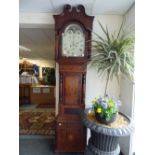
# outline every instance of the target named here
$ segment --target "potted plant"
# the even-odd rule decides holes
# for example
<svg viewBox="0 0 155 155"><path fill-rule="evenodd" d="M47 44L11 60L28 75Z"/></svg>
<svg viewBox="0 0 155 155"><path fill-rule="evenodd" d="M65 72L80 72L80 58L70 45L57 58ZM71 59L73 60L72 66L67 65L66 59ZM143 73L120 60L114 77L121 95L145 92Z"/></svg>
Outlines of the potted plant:
<svg viewBox="0 0 155 155"><path fill-rule="evenodd" d="M99 113L101 117L102 115L103 123L108 123L104 121L108 121L112 122L112 117L116 117L112 114L117 114L118 110L117 100L115 100L107 95L108 82L113 79L114 76L116 76L118 80L120 75L125 75L128 79L132 81L133 80L134 64L134 36L132 35L127 34L124 30L124 23L122 23L117 33L111 34L109 32L108 27L104 28L100 22L99 23L99 24L105 36L98 35L98 34L94 32L97 38L96 40L92 40L92 51L93 51L90 62L92 67L97 67L98 73L108 76L107 77L104 93L104 97L102 98L97 98L97 99L93 101L93 106L97 120L99 120Z"/></svg>
<svg viewBox="0 0 155 155"><path fill-rule="evenodd" d="M121 106L121 101L116 99L114 98L116 97L111 97L107 95L108 96L95 98L92 102L93 102L93 107L95 114L97 120L101 123L108 124L113 122L114 121L115 121L117 115L119 110L119 106Z"/></svg>

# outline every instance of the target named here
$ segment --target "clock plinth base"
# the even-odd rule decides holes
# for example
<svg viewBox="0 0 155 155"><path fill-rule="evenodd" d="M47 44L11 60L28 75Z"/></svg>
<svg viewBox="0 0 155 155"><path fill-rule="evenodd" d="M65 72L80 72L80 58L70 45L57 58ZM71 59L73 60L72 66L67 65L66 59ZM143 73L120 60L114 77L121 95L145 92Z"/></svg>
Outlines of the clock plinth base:
<svg viewBox="0 0 155 155"><path fill-rule="evenodd" d="M56 122L56 152L84 152L86 144L86 129L83 125L80 120L80 118L76 118L76 119L72 117L63 117L59 116ZM80 132L80 136L79 134Z"/></svg>

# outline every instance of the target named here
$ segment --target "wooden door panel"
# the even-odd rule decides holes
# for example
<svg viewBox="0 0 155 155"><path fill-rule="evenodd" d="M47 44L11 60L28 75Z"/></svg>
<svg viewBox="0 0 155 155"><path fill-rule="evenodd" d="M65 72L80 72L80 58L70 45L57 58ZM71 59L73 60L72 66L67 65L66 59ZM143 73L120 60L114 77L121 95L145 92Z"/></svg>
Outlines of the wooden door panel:
<svg viewBox="0 0 155 155"><path fill-rule="evenodd" d="M66 135L67 141L69 145L68 144L70 151L71 149L76 150L80 150L84 149L86 138L84 141L84 135L85 135L84 131L84 127L82 125L78 124L68 124L67 129L68 129L67 132L67 137Z"/></svg>
<svg viewBox="0 0 155 155"><path fill-rule="evenodd" d="M66 138L67 134L66 136L67 132L66 133L67 129L67 125L64 123L62 123L58 122L57 125L56 130L57 144L57 149L58 149L62 150L65 149L66 143Z"/></svg>
<svg viewBox="0 0 155 155"><path fill-rule="evenodd" d="M81 79L81 74L75 74L71 73L73 74L65 74L64 77L64 101L65 103L63 104L73 105L73 104L75 105L80 103L81 93L81 83L82 77Z"/></svg>
<svg viewBox="0 0 155 155"><path fill-rule="evenodd" d="M69 123L71 122L62 123L58 122L60 123L57 123L57 130L56 130L58 134L57 135L57 148L56 150L62 151L73 152L80 151L80 152L84 150L85 149L86 141L86 137L83 137L86 135L85 131L86 133L85 127L79 123Z"/></svg>

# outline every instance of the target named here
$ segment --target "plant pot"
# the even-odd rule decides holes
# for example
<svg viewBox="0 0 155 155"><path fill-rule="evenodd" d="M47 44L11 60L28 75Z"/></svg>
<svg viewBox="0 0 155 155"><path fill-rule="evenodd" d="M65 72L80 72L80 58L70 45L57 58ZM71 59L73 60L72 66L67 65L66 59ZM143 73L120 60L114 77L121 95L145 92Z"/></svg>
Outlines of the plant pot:
<svg viewBox="0 0 155 155"><path fill-rule="evenodd" d="M95 112L95 116L98 122L102 123L103 124L109 124L115 121L116 119L117 113L112 115L112 118L111 116L110 120L107 121L105 117L105 116Z"/></svg>
<svg viewBox="0 0 155 155"><path fill-rule="evenodd" d="M116 128L110 127L109 125L109 127L96 123L96 121L91 121L93 120L89 117L90 113L94 114L94 109L92 108L87 108L89 109L85 109L81 114L81 118L83 123L86 127L90 129L91 132L90 137L88 141L88 145L87 146L84 154L87 155L119 155L120 153L119 138L123 136L129 136L134 131L134 127L133 122L130 118L122 113L119 112L119 115L125 119L126 119L128 123L124 126Z"/></svg>

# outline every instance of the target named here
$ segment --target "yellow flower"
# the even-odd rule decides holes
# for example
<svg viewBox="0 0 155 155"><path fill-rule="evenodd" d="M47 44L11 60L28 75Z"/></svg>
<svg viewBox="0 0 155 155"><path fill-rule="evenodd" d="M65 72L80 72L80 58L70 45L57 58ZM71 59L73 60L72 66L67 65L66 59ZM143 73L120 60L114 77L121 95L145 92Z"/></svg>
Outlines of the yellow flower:
<svg viewBox="0 0 155 155"><path fill-rule="evenodd" d="M99 113L101 113L102 109L101 108L97 108L96 112Z"/></svg>
<svg viewBox="0 0 155 155"><path fill-rule="evenodd" d="M113 107L113 102L109 102L109 107Z"/></svg>

